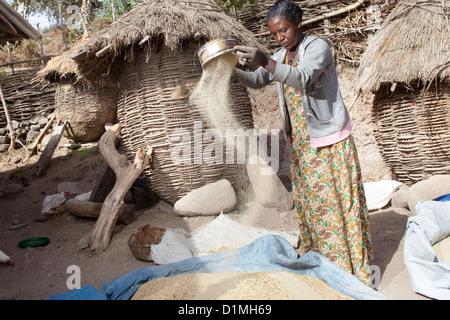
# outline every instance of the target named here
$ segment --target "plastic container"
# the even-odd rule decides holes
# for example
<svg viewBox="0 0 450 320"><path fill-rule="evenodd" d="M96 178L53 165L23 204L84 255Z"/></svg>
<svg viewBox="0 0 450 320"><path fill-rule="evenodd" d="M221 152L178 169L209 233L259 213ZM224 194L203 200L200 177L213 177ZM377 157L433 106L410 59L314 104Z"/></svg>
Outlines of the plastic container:
<svg viewBox="0 0 450 320"><path fill-rule="evenodd" d="M19 242L19 248L34 247L46 245L49 243L49 238L47 237L33 237L35 238L31 238L23 240Z"/></svg>

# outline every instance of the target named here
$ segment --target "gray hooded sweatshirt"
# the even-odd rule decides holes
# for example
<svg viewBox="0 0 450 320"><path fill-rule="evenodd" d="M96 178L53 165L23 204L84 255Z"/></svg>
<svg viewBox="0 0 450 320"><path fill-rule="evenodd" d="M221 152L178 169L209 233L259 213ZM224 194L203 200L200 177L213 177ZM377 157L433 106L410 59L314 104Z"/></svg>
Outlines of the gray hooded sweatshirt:
<svg viewBox="0 0 450 320"><path fill-rule="evenodd" d="M295 67L283 64L287 50L283 48L278 49L271 58L276 61L276 68L273 74L261 67L253 72L247 72L238 69L237 74L240 83L250 88L261 88L276 80L277 85L280 109L285 135L291 135L291 125L283 93L283 85L286 84L297 89L301 90L303 107L312 147L321 147L333 144L343 140L350 135L352 128L348 111L343 101L338 82L337 74L330 46L328 39L305 35L299 49L299 65Z"/></svg>

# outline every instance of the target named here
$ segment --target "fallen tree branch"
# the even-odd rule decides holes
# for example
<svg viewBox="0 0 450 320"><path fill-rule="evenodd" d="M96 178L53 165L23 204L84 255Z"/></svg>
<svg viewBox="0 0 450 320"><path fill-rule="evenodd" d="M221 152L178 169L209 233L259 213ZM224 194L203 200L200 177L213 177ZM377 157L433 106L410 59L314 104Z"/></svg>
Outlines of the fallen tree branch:
<svg viewBox="0 0 450 320"><path fill-rule="evenodd" d="M102 252L108 248L110 243L112 231L121 211L124 201L125 195L138 177L148 164L152 153L153 148L148 148L146 152L143 148L138 149L133 163L129 162L125 154L119 154L116 148L116 140L120 133L120 125L116 124L105 132L100 139L99 144L99 150L105 160L116 175L116 181L112 190L105 199L98 219L90 235L89 246L93 252L97 254Z"/></svg>

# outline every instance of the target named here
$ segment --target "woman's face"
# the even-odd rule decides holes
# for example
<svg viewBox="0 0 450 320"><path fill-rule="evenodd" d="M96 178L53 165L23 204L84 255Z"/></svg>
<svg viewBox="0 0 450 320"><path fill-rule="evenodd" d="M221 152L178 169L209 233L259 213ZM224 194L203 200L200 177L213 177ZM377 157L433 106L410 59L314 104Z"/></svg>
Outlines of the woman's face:
<svg viewBox="0 0 450 320"><path fill-rule="evenodd" d="M268 27L275 41L280 45L286 49L290 51L294 51L302 39L301 22L297 23L297 24L290 21L283 16L277 16L268 20Z"/></svg>

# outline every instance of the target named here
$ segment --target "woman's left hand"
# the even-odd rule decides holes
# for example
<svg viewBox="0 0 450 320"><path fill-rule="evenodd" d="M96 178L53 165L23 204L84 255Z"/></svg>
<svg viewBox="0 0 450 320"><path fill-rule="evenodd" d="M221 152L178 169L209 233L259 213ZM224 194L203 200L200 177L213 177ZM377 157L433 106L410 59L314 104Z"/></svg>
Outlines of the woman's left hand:
<svg viewBox="0 0 450 320"><path fill-rule="evenodd" d="M264 67L265 66L267 65L269 61L269 57L261 50L256 48L243 46L235 46L234 49L236 54L239 58L239 63L244 66L246 66L250 64L256 64Z"/></svg>

